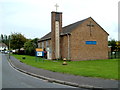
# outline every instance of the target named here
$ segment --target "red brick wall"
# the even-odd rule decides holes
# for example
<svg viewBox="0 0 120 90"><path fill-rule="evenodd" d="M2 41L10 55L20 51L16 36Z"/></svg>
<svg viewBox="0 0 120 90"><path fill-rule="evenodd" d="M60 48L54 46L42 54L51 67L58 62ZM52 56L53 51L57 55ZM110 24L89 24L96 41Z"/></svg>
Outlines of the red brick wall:
<svg viewBox="0 0 120 90"><path fill-rule="evenodd" d="M67 36L63 36L62 38L61 36L61 42L60 46L61 56L63 58L67 58L68 56L68 37Z"/></svg>
<svg viewBox="0 0 120 90"><path fill-rule="evenodd" d="M91 19L89 19L89 20L85 22L73 31L71 37L71 59L74 60L87 60L102 59L107 59L108 57L108 34L104 31ZM92 29L92 36L90 36L90 28L86 25L89 24L89 21L93 21L91 22L95 25ZM87 45L86 46L85 41L91 41L93 40L97 41L97 44L95 45Z"/></svg>
<svg viewBox="0 0 120 90"><path fill-rule="evenodd" d="M55 54L56 49L55 51L56 47L55 49L55 42L56 44L55 39L55 24L56 20L56 16L57 14L59 18L58 22L59 20L59 29L61 33L62 31L62 13L60 12L51 12L51 41L52 55L52 59L56 59ZM60 33L59 34L60 36Z"/></svg>
<svg viewBox="0 0 120 90"><path fill-rule="evenodd" d="M108 59L108 34L96 23L90 18L74 30L71 32L70 39L70 56L71 60L89 60L104 59ZM68 36L66 35L67 36L62 36L60 39L60 53L62 58L68 58ZM85 41L97 41L97 44L95 45L86 45ZM92 35L91 37L90 35L90 27L89 27L86 25L90 23L90 20L94 26L91 31ZM55 42L50 40L49 39L49 44L52 48L53 46L51 45Z"/></svg>

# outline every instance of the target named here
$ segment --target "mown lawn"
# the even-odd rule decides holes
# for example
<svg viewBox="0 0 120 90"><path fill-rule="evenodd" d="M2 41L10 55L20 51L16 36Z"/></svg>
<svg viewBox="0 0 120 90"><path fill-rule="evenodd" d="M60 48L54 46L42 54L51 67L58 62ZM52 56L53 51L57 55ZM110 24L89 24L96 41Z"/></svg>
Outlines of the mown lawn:
<svg viewBox="0 0 120 90"><path fill-rule="evenodd" d="M101 60L84 61L69 61L71 62L67 61L67 64L69 65L62 65L63 60L62 62L61 60L56 62L56 61L49 60L45 60L41 58L36 58L35 56L21 55L13 55L14 57L18 59L24 63L28 64L26 65L31 65L31 66L44 69L53 71L54 72L58 72L70 74L83 76L92 77L98 77L108 79L118 79L118 61L120 61L119 59L115 59ZM26 57L26 59L22 59L22 57Z"/></svg>

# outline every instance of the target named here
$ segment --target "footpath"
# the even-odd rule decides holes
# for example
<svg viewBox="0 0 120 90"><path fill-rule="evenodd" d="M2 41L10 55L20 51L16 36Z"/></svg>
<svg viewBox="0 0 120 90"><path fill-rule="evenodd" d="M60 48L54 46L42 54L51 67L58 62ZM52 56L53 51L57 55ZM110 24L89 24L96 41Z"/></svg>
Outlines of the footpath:
<svg viewBox="0 0 120 90"><path fill-rule="evenodd" d="M53 83L51 82L55 82L58 83L72 86L77 87L90 89L94 89L94 88L106 90L106 89L110 90L108 89L116 89L118 90L119 83L118 80L113 80L98 78L88 77L78 76L67 74L66 74L55 72L50 71L46 70L33 67L25 64L21 62L12 56L11 56L9 60L8 60L12 67L20 71L33 76L41 79L48 80L46 81Z"/></svg>

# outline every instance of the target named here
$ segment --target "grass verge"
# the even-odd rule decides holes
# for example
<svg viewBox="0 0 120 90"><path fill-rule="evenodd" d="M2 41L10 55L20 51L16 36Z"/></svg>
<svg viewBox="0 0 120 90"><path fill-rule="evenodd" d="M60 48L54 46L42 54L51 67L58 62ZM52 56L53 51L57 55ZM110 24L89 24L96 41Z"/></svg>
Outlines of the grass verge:
<svg viewBox="0 0 120 90"><path fill-rule="evenodd" d="M13 56L24 63L28 65L30 65L34 67L40 68L48 70L55 72L59 72L64 73L76 75L90 77L98 77L108 79L114 79L118 80L118 61L120 61L119 59L115 59L101 60L84 61L71 61L66 63L69 65L62 65L62 61L59 61L55 62L51 60L45 60L41 58L36 58L35 56L21 55L11 55ZM22 57L26 57L26 59L22 59Z"/></svg>

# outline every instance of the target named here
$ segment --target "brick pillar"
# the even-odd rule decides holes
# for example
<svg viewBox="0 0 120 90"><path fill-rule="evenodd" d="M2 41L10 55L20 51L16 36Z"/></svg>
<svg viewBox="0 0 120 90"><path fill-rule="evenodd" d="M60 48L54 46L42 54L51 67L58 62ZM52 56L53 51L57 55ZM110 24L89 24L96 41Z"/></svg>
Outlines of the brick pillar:
<svg viewBox="0 0 120 90"><path fill-rule="evenodd" d="M60 34L62 31L62 13L60 12L51 12L51 42L52 46L51 44L52 48L51 46L52 52L52 59L56 59L60 58Z"/></svg>

